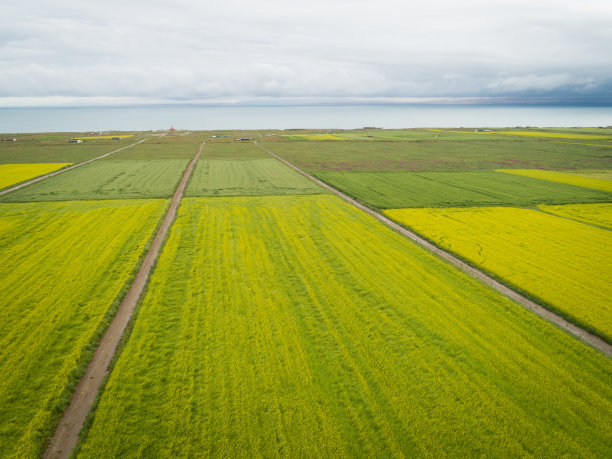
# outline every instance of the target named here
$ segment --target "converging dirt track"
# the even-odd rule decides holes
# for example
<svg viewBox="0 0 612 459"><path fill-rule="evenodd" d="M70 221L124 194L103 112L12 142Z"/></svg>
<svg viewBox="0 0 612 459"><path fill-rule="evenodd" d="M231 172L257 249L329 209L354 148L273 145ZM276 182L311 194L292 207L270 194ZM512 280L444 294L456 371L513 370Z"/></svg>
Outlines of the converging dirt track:
<svg viewBox="0 0 612 459"><path fill-rule="evenodd" d="M83 377L76 387L69 405L65 412L45 453L43 458L67 458L77 444L79 434L98 394L99 389L107 374L118 345L128 324L134 309L140 298L149 276L150 271L159 253L168 231L175 218L177 210L194 167L201 154L205 143L202 143L197 154L190 162L174 195L163 221L139 270L129 290L123 299L113 320L100 342L92 359Z"/></svg>

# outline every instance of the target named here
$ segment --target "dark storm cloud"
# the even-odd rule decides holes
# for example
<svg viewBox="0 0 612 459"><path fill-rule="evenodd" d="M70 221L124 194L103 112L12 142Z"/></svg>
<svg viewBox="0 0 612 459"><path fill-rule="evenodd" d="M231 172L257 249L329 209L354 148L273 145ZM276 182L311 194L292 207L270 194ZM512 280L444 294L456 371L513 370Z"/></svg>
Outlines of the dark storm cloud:
<svg viewBox="0 0 612 459"><path fill-rule="evenodd" d="M109 1L102 3L48 0L9 5L0 20L0 105L145 102L152 101L345 100L382 100L427 97L570 97L612 101L610 70L612 63L612 7L608 1L565 2L539 1L454 2L446 1L311 1L301 6L282 1Z"/></svg>

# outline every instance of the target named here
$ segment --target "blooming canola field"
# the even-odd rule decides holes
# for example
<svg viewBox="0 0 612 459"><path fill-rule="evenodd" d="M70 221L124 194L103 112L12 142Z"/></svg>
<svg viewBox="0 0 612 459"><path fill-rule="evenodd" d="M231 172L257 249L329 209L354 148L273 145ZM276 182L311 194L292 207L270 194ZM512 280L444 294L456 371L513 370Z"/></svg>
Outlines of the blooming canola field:
<svg viewBox="0 0 612 459"><path fill-rule="evenodd" d="M557 206L549 205L539 205L538 208L543 211L549 213L585 223L609 229L612 229L612 203L603 203L601 204L593 204L561 205Z"/></svg>
<svg viewBox="0 0 612 459"><path fill-rule="evenodd" d="M0 164L0 189L16 184L21 182L62 168L71 164L72 163L39 163L35 164Z"/></svg>
<svg viewBox="0 0 612 459"><path fill-rule="evenodd" d="M603 413L612 410L612 390L608 381L610 366L608 359L452 268L335 196L307 196L188 198L184 201L135 322L132 333L114 368L77 457L158 456L296 456L300 457L429 456L607 454L612 438Z"/></svg>
<svg viewBox="0 0 612 459"><path fill-rule="evenodd" d="M612 342L612 272L609 268L612 257L612 233L607 230L534 210L508 207L484 207L478 208L417 209L396 209L384 211L386 215L423 235L441 247L459 255L478 267L482 268L508 283L538 299L553 309Z"/></svg>
<svg viewBox="0 0 612 459"><path fill-rule="evenodd" d="M0 325L0 408L0 457L34 457L40 454L44 442L62 410L84 362L107 317L135 268L144 248L167 204L165 200L138 201L123 200L115 201L12 204L0 204L0 303L3 307Z"/></svg>

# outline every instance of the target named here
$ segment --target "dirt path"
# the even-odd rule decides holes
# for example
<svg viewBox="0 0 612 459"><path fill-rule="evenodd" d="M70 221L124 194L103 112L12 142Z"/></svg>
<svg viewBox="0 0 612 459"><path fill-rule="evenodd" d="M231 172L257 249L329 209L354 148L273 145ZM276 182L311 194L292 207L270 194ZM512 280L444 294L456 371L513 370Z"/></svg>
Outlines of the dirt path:
<svg viewBox="0 0 612 459"><path fill-rule="evenodd" d="M191 160L175 193L162 223L133 283L120 305L115 317L101 340L91 361L83 377L76 387L69 405L65 412L43 457L48 458L67 458L78 441L78 436L96 398L100 387L107 373L108 369L134 309L141 295L148 278L152 266L157 257L168 230L174 219L186 186L195 164L203 151L204 143L202 143L196 156Z"/></svg>
<svg viewBox="0 0 612 459"><path fill-rule="evenodd" d="M600 338L570 322L557 314L547 309L489 276L483 272L469 265L453 255L443 250L409 230L403 227L386 217L362 204L298 168L270 151L266 148L254 142L259 147L278 160L353 205L376 218L387 226L407 237L460 269L464 272L488 285L495 290L536 314L540 317L562 329L605 354L612 357L612 346Z"/></svg>
<svg viewBox="0 0 612 459"><path fill-rule="evenodd" d="M144 142L149 139L144 139L129 145L94 158L85 161L50 173L40 176L28 181L4 190L0 192L0 196L4 195L10 192L15 191L24 187L62 173L63 173L90 163L97 160L104 158L118 152Z"/></svg>

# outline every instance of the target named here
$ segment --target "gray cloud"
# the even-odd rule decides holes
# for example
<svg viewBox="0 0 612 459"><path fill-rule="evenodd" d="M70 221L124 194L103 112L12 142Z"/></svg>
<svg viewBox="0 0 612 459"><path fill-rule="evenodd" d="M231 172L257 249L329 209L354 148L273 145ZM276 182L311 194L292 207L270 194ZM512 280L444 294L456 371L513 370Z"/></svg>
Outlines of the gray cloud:
<svg viewBox="0 0 612 459"><path fill-rule="evenodd" d="M444 97L568 97L612 100L610 69L612 65L612 8L609 1L589 0L582 2L536 1L407 1L315 0L299 5L280 0L242 1L106 1L103 5L80 1L35 0L8 6L0 20L0 105L18 105L22 103L71 103L98 101L242 101L284 98L288 100L325 99Z"/></svg>

